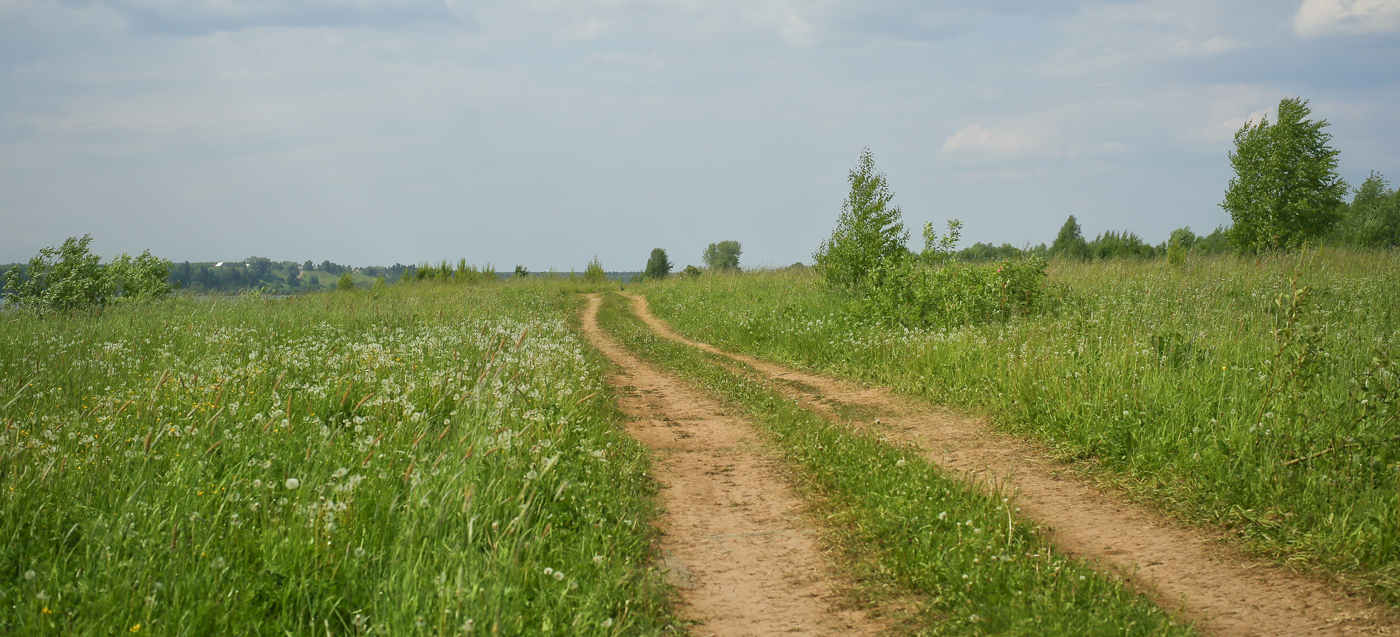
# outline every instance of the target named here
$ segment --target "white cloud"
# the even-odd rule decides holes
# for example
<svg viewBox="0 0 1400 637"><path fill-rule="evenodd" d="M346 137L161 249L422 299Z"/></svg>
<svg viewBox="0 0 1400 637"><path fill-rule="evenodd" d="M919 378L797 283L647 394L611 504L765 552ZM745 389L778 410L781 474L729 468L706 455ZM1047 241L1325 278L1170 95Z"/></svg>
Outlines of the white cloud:
<svg viewBox="0 0 1400 637"><path fill-rule="evenodd" d="M1222 53L1241 48L1246 45L1242 41L1225 38L1219 36L1215 36L1207 39L1198 41L1186 40L1181 40L1172 45L1169 50L1172 56L1178 58L1200 57Z"/></svg>
<svg viewBox="0 0 1400 637"><path fill-rule="evenodd" d="M1304 37L1315 37L1344 34L1389 33L1400 32L1400 0L1305 0L1294 17L1294 29L1297 34Z"/></svg>
<svg viewBox="0 0 1400 637"><path fill-rule="evenodd" d="M946 139L942 147L943 152L974 151L1004 155L1018 155L1034 149L1038 144L1032 136L995 126L987 127L975 123L960 128L951 136Z"/></svg>

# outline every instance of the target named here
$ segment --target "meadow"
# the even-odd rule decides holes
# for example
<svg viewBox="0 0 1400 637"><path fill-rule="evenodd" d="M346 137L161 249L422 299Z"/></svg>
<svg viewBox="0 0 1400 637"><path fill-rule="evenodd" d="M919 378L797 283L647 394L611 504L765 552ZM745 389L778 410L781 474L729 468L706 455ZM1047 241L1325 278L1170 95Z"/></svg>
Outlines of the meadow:
<svg viewBox="0 0 1400 637"><path fill-rule="evenodd" d="M1051 261L1048 277L1052 299L1043 312L992 323L924 329L891 326L859 314L851 297L826 289L817 275L803 269L650 282L644 289L656 314L689 337L737 352L893 387L902 393L986 415L1000 428L1037 441L1075 467L1193 523L1226 530L1250 550L1309 569L1320 568L1400 605L1400 433L1396 426L1400 340L1400 253L1328 250L1256 258L1194 256L1180 269L1161 260Z"/></svg>
<svg viewBox="0 0 1400 637"><path fill-rule="evenodd" d="M121 303L98 313L38 315L15 309L0 317L0 634L37 634L654 634L668 628L667 591L648 564L654 512L645 451L622 431L600 360L577 336L577 296L560 285L517 283L477 286L424 283L284 298L176 298L154 303Z"/></svg>

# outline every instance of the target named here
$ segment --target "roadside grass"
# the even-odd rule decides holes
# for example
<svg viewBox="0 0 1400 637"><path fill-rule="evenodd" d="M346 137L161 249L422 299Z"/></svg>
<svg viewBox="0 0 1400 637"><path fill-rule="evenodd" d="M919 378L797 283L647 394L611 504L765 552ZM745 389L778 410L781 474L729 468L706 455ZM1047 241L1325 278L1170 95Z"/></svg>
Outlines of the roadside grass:
<svg viewBox="0 0 1400 637"><path fill-rule="evenodd" d="M601 370L606 363L578 337L575 294L541 281L493 286L415 285L280 298L177 298L155 303L121 304L99 314L37 316L17 311L0 313L0 619L2 634L394 634L657 634L669 631L668 590L649 566L653 493L645 450L626 435Z"/></svg>
<svg viewBox="0 0 1400 637"><path fill-rule="evenodd" d="M846 313L848 299L826 290L811 273L766 273L649 283L643 290L654 312L687 336L750 355L889 386L910 395L983 413L1007 431L1034 437L1084 468L1191 520L1233 530L1253 549L1281 560L1329 570L1347 581L1364 584L1392 605L1400 604L1400 434L1396 420L1400 382L1400 252L1329 250L1296 255L1194 258L1180 271L1160 261L1055 262L1049 276L1062 298L1055 313L972 327L912 330L881 325Z"/></svg>
<svg viewBox="0 0 1400 637"><path fill-rule="evenodd" d="M924 634L1044 634L1133 635L1193 634L1190 627L1179 625L1148 599L1126 588L1120 579L1096 572L1086 563L1059 554L1036 528L1018 520L1011 504L999 494L945 476L914 449L894 446L870 432L862 433L823 418L783 397L753 371L733 361L657 337L631 312L624 296L607 294L598 316L601 327L643 358L696 383L728 403L747 411L792 464L795 477L815 496L839 537L834 540L850 561L870 565L854 573L865 590L881 589L870 596L894 596L921 605L911 630Z"/></svg>

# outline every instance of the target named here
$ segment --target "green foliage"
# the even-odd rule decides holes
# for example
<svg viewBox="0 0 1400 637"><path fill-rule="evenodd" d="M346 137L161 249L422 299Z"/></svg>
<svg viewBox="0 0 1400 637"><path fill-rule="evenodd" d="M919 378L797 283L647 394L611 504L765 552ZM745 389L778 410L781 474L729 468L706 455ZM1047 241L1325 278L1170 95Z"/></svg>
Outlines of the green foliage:
<svg viewBox="0 0 1400 637"><path fill-rule="evenodd" d="M1392 189L1380 173L1373 171L1366 181L1354 191L1353 201L1345 207L1336 234L1339 243L1363 247L1389 248L1400 247L1400 190Z"/></svg>
<svg viewBox="0 0 1400 637"><path fill-rule="evenodd" d="M644 274L645 278L655 280L664 279L671 271L673 265L664 249L658 247L653 249L646 264Z"/></svg>
<svg viewBox="0 0 1400 637"><path fill-rule="evenodd" d="M924 249L920 256L924 263L933 265L942 264L955 256L955 248L959 240L962 224L960 220L955 219L947 221L948 229L947 234L941 237L934 231L932 222L927 222L923 228Z"/></svg>
<svg viewBox="0 0 1400 637"><path fill-rule="evenodd" d="M113 298L119 296L135 299L154 299L167 295L171 289L168 279L171 266L170 261L153 257L148 250L134 259L126 254L119 255L108 267L100 266L100 256L89 252L90 234L79 238L69 237L59 248L45 247L23 267L16 267L4 272L4 287L8 292L10 301L20 305L55 311L69 311L106 305Z"/></svg>
<svg viewBox="0 0 1400 637"><path fill-rule="evenodd" d="M530 276L530 272L525 266L521 265L516 265L514 271L513 276L517 278L525 278Z"/></svg>
<svg viewBox="0 0 1400 637"><path fill-rule="evenodd" d="M1329 146L1331 135L1322 130L1329 125L1326 120L1311 121L1307 101L1300 98L1286 98L1278 105L1278 121L1271 125L1266 116L1257 123L1246 123L1235 135L1235 150L1228 155L1235 174L1220 205L1231 215L1233 226L1230 232L1231 243L1242 253L1297 249L1305 241L1327 232L1338 221L1347 185L1336 172L1338 152Z"/></svg>
<svg viewBox="0 0 1400 637"><path fill-rule="evenodd" d="M1093 241L1086 244L1089 255L1093 258L1101 259L1122 258L1134 258L1145 259L1157 256L1157 250L1134 233L1127 231L1120 232L1109 231L1097 236Z"/></svg>
<svg viewBox="0 0 1400 637"><path fill-rule="evenodd" d="M709 244L704 252L702 257L707 269L714 271L735 271L739 269L740 257L742 251L740 242L730 240Z"/></svg>
<svg viewBox="0 0 1400 637"><path fill-rule="evenodd" d="M100 257L89 252L90 234L80 238L69 237L59 248L45 247L27 263L27 267L10 269L5 275L5 286L10 292L10 302L59 312L104 305L112 293L110 281L100 266Z"/></svg>
<svg viewBox="0 0 1400 637"><path fill-rule="evenodd" d="M815 268L832 288L853 292L862 291L870 274L880 265L899 258L907 252L905 246L908 236L901 221L902 213L899 207L889 205L893 195L889 190L884 174L876 172L871 151L867 148L863 150L857 167L848 173L850 191L842 206L834 233L814 252Z"/></svg>
<svg viewBox="0 0 1400 637"><path fill-rule="evenodd" d="M607 276L599 258L596 254L587 264L583 277L585 281L596 284L603 283L607 281Z"/></svg>
<svg viewBox="0 0 1400 637"><path fill-rule="evenodd" d="M1172 231L1167 242L1167 258L1170 265L1179 268L1185 266L1187 254L1197 241L1197 237L1189 227L1183 227Z"/></svg>
<svg viewBox="0 0 1400 637"><path fill-rule="evenodd" d="M107 267L107 273L115 293L123 298L142 299L155 299L167 295L172 289L169 279L172 266L170 261L155 257L147 250L134 259L125 253L120 255Z"/></svg>
<svg viewBox="0 0 1400 637"><path fill-rule="evenodd" d="M1033 257L978 264L950 261L938 266L928 266L907 261L896 261L878 266L872 276L868 292L855 300L852 310L856 316L875 318L883 322L914 328L963 326L1003 320L1029 314L1042 308L1045 291L1046 261Z"/></svg>
<svg viewBox="0 0 1400 637"><path fill-rule="evenodd" d="M1054 257L1078 259L1087 259L1092 256L1088 246L1082 234L1082 228L1074 216L1070 215L1059 231L1054 241L1051 245L1048 253L1050 257Z"/></svg>
<svg viewBox="0 0 1400 637"><path fill-rule="evenodd" d="M682 275L693 278L702 275L704 271L693 265L687 265L685 269L681 271Z"/></svg>
<svg viewBox="0 0 1400 637"><path fill-rule="evenodd" d="M355 285L353 278L349 272L342 273L337 282L337 289L342 291L354 289Z"/></svg>

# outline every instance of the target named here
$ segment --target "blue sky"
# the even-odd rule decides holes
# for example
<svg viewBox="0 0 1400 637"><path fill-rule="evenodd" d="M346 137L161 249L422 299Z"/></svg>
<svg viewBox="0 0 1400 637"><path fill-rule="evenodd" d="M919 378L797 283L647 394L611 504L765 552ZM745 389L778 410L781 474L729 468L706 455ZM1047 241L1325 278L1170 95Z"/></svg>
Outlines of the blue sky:
<svg viewBox="0 0 1400 637"><path fill-rule="evenodd" d="M1302 96L1331 126L1343 176L1357 185L1374 169L1400 181L1400 0L1070 2L1066 1L528 0L515 2L152 0L0 0L0 262L20 261L69 236L92 234L94 251L105 256L148 249L174 261L265 257L368 265L460 258L500 268L579 269L596 254L609 270L641 269L653 247L664 247L678 265L697 263L708 242L740 240L745 267L807 262L838 216L848 173L865 146L888 177L914 238L925 221L963 220L965 242L1045 243L1072 213L1090 234L1126 228L1155 243L1181 225L1204 233L1229 220L1218 204L1228 181L1231 135L1247 120L1270 112L1283 97Z"/></svg>

